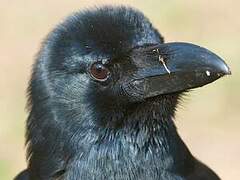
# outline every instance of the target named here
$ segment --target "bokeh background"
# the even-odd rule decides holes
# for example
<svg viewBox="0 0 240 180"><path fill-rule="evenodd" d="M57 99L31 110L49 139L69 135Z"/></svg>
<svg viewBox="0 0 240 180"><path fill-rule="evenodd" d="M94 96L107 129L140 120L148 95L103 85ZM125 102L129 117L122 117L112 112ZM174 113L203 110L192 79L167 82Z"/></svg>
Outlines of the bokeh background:
<svg viewBox="0 0 240 180"><path fill-rule="evenodd" d="M185 41L195 43L208 48L221 56L230 65L233 74L205 87L192 91L185 99L178 111L176 121L179 131L184 140L188 145L193 154L211 167L221 176L223 180L231 180L240 178L240 92L240 14L239 9L240 5L240 1L236 0L167 0L127 0L115 1L103 0L99 1L87 0L70 0L66 1L60 0L43 1L31 0L0 0L0 179L5 180L12 179L18 172L26 167L25 159L24 138L24 129L27 112L25 111L27 83L29 79L32 64L41 42L48 32L65 17L74 11L103 4L118 5L116 4L130 5L143 11L164 36L166 41Z"/></svg>

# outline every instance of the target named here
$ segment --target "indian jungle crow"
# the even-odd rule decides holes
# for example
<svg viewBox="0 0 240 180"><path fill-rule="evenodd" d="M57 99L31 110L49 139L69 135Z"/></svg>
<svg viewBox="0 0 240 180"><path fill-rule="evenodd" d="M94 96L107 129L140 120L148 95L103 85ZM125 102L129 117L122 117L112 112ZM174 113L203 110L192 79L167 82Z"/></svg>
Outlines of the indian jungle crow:
<svg viewBox="0 0 240 180"><path fill-rule="evenodd" d="M37 57L28 90L29 99L28 103L29 113L26 136L28 168L15 178L18 180L155 180L216 180L220 179L214 172L201 162L194 158L178 134L174 122L175 111L181 96L190 89L200 87L212 82L225 75L230 74L230 70L220 57L208 50L194 44L178 42L164 43L163 38L142 13L129 7L118 7L105 6L98 8L85 10L72 15L54 29L45 40Z"/></svg>

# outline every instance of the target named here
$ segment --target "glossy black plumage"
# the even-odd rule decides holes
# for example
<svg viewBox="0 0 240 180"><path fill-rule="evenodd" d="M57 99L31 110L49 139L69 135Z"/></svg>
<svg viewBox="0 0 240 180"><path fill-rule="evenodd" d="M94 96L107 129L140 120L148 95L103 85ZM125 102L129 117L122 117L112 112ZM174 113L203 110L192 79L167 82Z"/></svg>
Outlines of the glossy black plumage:
<svg viewBox="0 0 240 180"><path fill-rule="evenodd" d="M26 179L37 180L56 179L77 180L81 179L88 180L133 180L147 179L152 180L218 180L217 175L211 170L193 157L179 136L175 127L173 119L178 102L182 94L188 89L201 86L211 82L228 73L229 69L219 57L202 48L200 57L206 57L202 64L196 67L197 58L193 58L192 49L201 49L190 44L171 45L163 44L163 38L144 15L138 11L127 7L103 7L95 10L86 10L72 15L54 29L45 40L37 57L28 91L29 95L29 116L27 122L26 142L28 151L28 172L16 178L17 180ZM102 82L92 78L89 74L90 65L97 61L107 67L111 73L108 79ZM187 72L183 65L175 67L174 61L182 57L188 57L190 62L185 62L195 69L200 69L200 71ZM161 82L170 81L173 76L178 78L172 82L185 79L190 82L182 85L176 82L176 89L171 91L167 83L161 88ZM167 72L166 68L159 62L159 58L163 58L171 73ZM205 70L211 70L212 79L204 76ZM202 77L201 82L192 81L194 75L195 79ZM170 51L172 47L177 47L177 52ZM153 76L158 83L152 84ZM188 48L185 52L181 50L183 46ZM179 71L184 72L183 76L178 75ZM146 68L151 69L140 75ZM216 60L210 68L210 60L212 62ZM153 66L161 71L154 71ZM160 51L156 55L156 48Z"/></svg>

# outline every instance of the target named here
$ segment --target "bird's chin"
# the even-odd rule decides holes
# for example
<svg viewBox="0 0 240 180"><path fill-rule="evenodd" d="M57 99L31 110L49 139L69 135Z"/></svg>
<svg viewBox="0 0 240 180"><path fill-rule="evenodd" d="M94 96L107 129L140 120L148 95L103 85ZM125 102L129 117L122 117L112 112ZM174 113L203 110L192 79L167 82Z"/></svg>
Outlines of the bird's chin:
<svg viewBox="0 0 240 180"><path fill-rule="evenodd" d="M146 109L151 108L153 106L165 107L169 105L173 105L173 107L177 105L179 100L183 96L188 92L190 91L188 90L183 90L185 91L181 91L167 94L163 94L150 97L144 99L140 101L132 103L129 107L142 107Z"/></svg>
<svg viewBox="0 0 240 180"><path fill-rule="evenodd" d="M164 94L162 94L146 98L145 100L144 98L144 102L152 102L161 100L165 100L171 98L171 99L174 98L178 98L183 95L184 95L191 90L183 90L181 91L175 92Z"/></svg>

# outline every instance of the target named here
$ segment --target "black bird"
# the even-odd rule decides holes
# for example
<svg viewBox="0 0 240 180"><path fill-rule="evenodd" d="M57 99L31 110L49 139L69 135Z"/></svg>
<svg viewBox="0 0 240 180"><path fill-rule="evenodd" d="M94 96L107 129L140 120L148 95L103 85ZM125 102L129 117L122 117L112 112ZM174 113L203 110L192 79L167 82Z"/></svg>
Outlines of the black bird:
<svg viewBox="0 0 240 180"><path fill-rule="evenodd" d="M39 53L33 71L28 91L29 95L29 116L27 122L26 137L28 168L15 179L48 180L59 179L72 180L219 180L218 176L204 164L194 158L178 134L173 120L176 108L182 94L186 93L189 89L198 87L208 84L225 75L230 74L230 70L221 58L204 48L188 43L164 43L163 38L142 13L129 7L114 7L107 6L77 13L69 17L52 31L45 40Z"/></svg>

